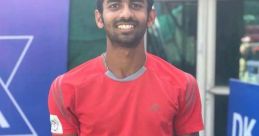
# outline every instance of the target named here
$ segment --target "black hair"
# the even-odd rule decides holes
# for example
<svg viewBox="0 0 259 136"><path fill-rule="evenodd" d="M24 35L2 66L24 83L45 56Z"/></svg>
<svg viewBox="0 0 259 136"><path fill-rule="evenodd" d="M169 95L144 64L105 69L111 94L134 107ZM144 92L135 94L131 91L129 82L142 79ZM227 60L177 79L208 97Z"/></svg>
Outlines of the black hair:
<svg viewBox="0 0 259 136"><path fill-rule="evenodd" d="M96 0L96 8L101 14L103 11L103 1L105 0ZM152 8L154 1L155 0L147 0L148 2L148 12L150 12Z"/></svg>

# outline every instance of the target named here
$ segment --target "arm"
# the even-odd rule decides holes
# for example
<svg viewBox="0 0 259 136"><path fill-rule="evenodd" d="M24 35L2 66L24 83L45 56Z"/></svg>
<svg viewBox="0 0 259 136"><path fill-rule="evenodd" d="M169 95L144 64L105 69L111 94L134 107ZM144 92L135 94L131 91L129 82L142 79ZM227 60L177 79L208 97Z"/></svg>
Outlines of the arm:
<svg viewBox="0 0 259 136"><path fill-rule="evenodd" d="M199 134L200 133L196 132L191 134L179 135L180 136L199 136Z"/></svg>
<svg viewBox="0 0 259 136"><path fill-rule="evenodd" d="M77 136L77 134L65 134L67 135L62 135L63 136ZM54 136L61 136L61 135L53 134L51 135Z"/></svg>
<svg viewBox="0 0 259 136"><path fill-rule="evenodd" d="M198 86L196 80L191 75L187 74L186 75L186 88L181 91L179 97L179 105L178 112L175 117L174 123L175 125L174 129L177 136L198 136L199 134L198 132L203 129L203 124L201 110L201 103Z"/></svg>
<svg viewBox="0 0 259 136"><path fill-rule="evenodd" d="M78 134L79 132L77 127L79 127L76 119L72 114L70 110L69 110L72 104L71 105L73 98L73 94L67 92L73 92L70 90L74 89L69 86L65 84L61 84L62 78L63 77L57 77L53 82L50 89L49 93L48 102L48 106L50 115L50 119L51 129L52 136L77 136L77 132Z"/></svg>

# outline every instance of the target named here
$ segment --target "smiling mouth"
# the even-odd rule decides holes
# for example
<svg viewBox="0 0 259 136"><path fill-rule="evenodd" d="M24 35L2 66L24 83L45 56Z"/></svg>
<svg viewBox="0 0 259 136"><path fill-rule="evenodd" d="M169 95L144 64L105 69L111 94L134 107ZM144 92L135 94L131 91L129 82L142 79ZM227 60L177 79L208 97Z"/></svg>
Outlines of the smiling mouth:
<svg viewBox="0 0 259 136"><path fill-rule="evenodd" d="M121 25L117 25L117 28L121 30L131 30L135 28L135 26L130 24L119 24Z"/></svg>

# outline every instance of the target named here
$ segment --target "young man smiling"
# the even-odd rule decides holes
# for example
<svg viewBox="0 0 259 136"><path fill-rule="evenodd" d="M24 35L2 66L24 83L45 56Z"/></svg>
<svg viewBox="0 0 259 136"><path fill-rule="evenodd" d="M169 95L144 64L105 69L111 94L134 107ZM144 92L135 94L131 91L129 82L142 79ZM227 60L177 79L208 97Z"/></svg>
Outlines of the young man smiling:
<svg viewBox="0 0 259 136"><path fill-rule="evenodd" d="M96 23L99 28L104 28L106 32L107 44L106 52L98 57L91 60L56 78L51 87L49 95L49 106L52 135L77 136L75 135L86 136L197 136L199 131L203 129L199 91L195 79L190 75L176 68L170 64L155 56L145 52L144 45L144 34L147 28L152 25L155 19L155 12L152 8L153 0L97 0L97 10L95 11Z"/></svg>

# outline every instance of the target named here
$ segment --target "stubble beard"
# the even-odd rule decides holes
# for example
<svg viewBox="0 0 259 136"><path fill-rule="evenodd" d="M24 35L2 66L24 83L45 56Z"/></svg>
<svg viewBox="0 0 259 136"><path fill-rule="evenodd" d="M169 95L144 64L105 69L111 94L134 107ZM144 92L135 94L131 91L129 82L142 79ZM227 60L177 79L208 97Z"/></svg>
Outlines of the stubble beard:
<svg viewBox="0 0 259 136"><path fill-rule="evenodd" d="M104 28L106 32L107 38L109 39L113 46L117 46L125 48L136 48L142 40L146 31L147 27L148 26L144 23L141 23L138 21L131 19L126 20L122 19L120 19L112 22L112 26L109 26L112 28L107 28L110 27L106 25L104 21ZM135 24L135 27L133 32L129 33L123 33L117 32L116 24L119 22L122 22L127 23L127 22Z"/></svg>

